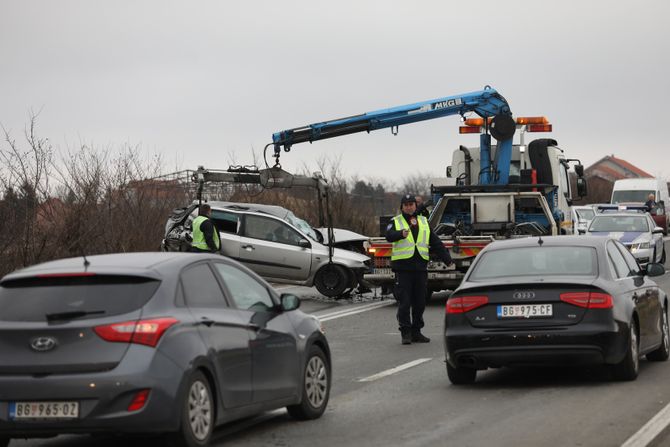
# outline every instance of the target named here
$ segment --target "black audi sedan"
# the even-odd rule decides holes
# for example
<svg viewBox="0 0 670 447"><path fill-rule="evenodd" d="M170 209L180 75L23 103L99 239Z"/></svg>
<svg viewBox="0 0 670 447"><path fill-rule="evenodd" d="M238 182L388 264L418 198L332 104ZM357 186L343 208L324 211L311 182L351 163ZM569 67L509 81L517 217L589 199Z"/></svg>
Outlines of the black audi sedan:
<svg viewBox="0 0 670 447"><path fill-rule="evenodd" d="M206 446L218 424L285 406L291 415L302 420L321 417L327 405L331 383L330 349L318 320L297 310L300 299L290 294L279 295L263 279L237 262L218 255L187 253L129 253L64 259L34 266L9 274L0 280L0 446L7 446L12 438L46 437L64 433L164 434L171 445Z"/></svg>
<svg viewBox="0 0 670 447"><path fill-rule="evenodd" d="M622 380L634 380L638 375L640 355L652 361L667 361L670 351L669 332L667 315L668 297L650 277L665 273L664 265L651 263L642 269L631 253L618 241L610 238L583 236L557 236L540 238L525 238L494 242L481 251L461 284L447 300L444 330L447 375L453 384L474 383L478 370L515 365L609 365L615 378Z"/></svg>

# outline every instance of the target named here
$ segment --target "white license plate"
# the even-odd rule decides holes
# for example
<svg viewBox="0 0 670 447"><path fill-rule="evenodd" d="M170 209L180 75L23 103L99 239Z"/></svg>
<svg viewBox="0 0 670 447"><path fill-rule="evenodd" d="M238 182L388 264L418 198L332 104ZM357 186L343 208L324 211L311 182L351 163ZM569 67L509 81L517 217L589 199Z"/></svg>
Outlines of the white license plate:
<svg viewBox="0 0 670 447"><path fill-rule="evenodd" d="M522 305L497 305L497 316L499 319L508 318L534 318L551 317L553 314L552 304L526 304Z"/></svg>
<svg viewBox="0 0 670 447"><path fill-rule="evenodd" d="M28 419L75 419L79 417L79 403L75 401L35 401L31 402L10 402L9 407L9 418L13 420Z"/></svg>

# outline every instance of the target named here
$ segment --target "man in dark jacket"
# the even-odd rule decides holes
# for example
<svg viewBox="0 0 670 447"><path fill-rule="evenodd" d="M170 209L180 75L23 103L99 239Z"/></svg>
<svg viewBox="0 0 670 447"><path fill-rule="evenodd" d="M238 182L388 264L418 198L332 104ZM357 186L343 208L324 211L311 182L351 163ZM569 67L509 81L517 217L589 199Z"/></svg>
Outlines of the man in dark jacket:
<svg viewBox="0 0 670 447"><path fill-rule="evenodd" d="M424 325L423 316L425 308L427 281L427 266L429 258L429 251L434 251L449 266L452 262L451 257L438 237L430 231L427 219L423 216L416 216L416 198L408 193L401 198L401 214L394 217L387 226L386 240L393 243L391 267L395 274L395 295L398 302L397 318L401 335L402 344L409 344L413 342L426 343L431 340L420 332Z"/></svg>
<svg viewBox="0 0 670 447"><path fill-rule="evenodd" d="M647 209L647 211L651 213L651 212L656 206L655 198L655 194L651 193L648 195L648 199L646 203L645 201L645 205Z"/></svg>

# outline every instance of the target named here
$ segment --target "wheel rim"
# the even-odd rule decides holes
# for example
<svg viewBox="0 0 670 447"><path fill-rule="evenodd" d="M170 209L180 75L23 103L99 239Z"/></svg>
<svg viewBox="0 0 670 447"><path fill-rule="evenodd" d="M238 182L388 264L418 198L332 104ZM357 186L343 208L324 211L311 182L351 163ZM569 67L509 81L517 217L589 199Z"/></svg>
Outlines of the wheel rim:
<svg viewBox="0 0 670 447"><path fill-rule="evenodd" d="M211 400L208 389L205 384L200 381L195 381L191 386L188 397L188 411L190 428L194 436L197 440L202 441L207 438L210 432L212 423Z"/></svg>
<svg viewBox="0 0 670 447"><path fill-rule="evenodd" d="M634 324L631 327L631 347L630 345L632 359L634 368L635 372L638 370L639 362L638 350L637 333Z"/></svg>
<svg viewBox="0 0 670 447"><path fill-rule="evenodd" d="M315 408L320 408L323 404L326 398L328 389L328 379L326 366L323 360L318 356L314 356L309 359L306 369L305 380L305 389L306 395L311 406Z"/></svg>
<svg viewBox="0 0 670 447"><path fill-rule="evenodd" d="M341 276L338 271L339 270L333 269L329 269L324 271L323 278L323 285L328 289L334 289L338 288L341 282Z"/></svg>

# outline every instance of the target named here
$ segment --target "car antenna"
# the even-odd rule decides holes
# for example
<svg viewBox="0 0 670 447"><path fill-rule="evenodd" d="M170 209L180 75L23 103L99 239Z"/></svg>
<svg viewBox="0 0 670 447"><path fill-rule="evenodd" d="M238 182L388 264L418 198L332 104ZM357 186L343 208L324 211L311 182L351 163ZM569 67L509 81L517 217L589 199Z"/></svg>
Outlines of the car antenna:
<svg viewBox="0 0 670 447"><path fill-rule="evenodd" d="M541 234L539 234L538 237L538 245L541 246L542 246L544 242L541 236Z"/></svg>

